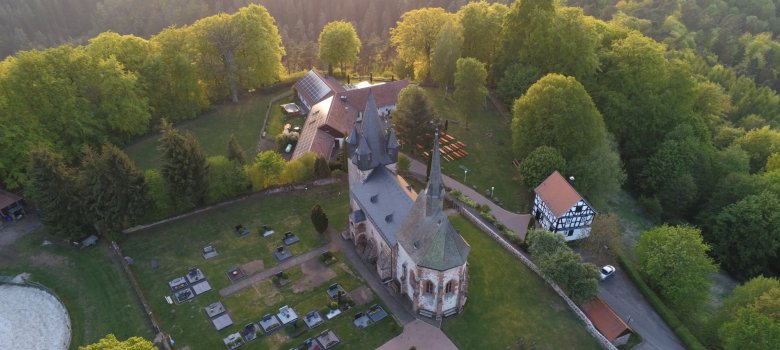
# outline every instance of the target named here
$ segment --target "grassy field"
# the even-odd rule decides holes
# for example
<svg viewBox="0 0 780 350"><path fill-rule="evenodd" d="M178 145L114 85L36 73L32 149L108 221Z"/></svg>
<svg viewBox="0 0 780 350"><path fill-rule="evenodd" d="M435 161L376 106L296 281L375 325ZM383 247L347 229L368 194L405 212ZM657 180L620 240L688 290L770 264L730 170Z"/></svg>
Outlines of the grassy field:
<svg viewBox="0 0 780 350"><path fill-rule="evenodd" d="M228 142L232 133L250 157L254 156L258 138L269 101L275 96L287 92L277 92L273 94L263 94L259 93L250 96L246 96L237 104L227 103L215 106L213 111L204 114L193 120L184 122L175 127L191 131L200 143L207 156L218 155L226 155ZM157 149L158 143L158 135L153 135L140 140L125 149L130 158L134 160L138 167L145 169L159 168L159 157Z"/></svg>
<svg viewBox="0 0 780 350"><path fill-rule="evenodd" d="M575 316L545 282L507 252L494 241L462 217L450 217L451 221L471 247L469 258L469 298L464 313L444 321L443 330L460 349L498 349L513 348L521 339L526 347L541 349L599 349L598 345Z"/></svg>
<svg viewBox="0 0 780 350"><path fill-rule="evenodd" d="M520 212L529 212L533 197L517 178L518 174L512 163L510 118L501 116L491 103L478 115L468 119L468 129L466 125L466 119L458 110L450 95L445 99L442 89L426 88L427 95L435 107L440 119L449 119L448 132L457 139L465 143L469 156L451 162L443 161L442 165L445 173L463 183L464 178L464 171L461 166L468 168L465 184L471 186L484 194L489 195L490 188L494 186L494 196L500 201L502 206L508 210Z"/></svg>
<svg viewBox="0 0 780 350"><path fill-rule="evenodd" d="M310 290L295 293L290 285L279 289L269 280L259 282L249 288L225 298L220 298L218 290L230 284L225 274L228 268L259 260L266 269L277 264L271 254L285 231L293 231L302 241L289 248L296 256L328 242L315 232L309 218L310 208L319 202L329 216L331 226L339 230L345 226L348 209L347 190L343 184L312 188L307 191L248 199L224 208L129 236L121 244L126 255L132 256L136 260L133 270L164 330L172 335L177 345L189 345L193 350L222 348L222 339L250 322L257 322L263 315L277 311L282 305L289 305L300 315L313 310L323 310L327 305L325 290L332 283L341 283L348 291L363 283L341 259L330 268L335 274L328 280ZM387 319L364 330L358 330L351 324L352 316L359 311L366 311L368 303L290 341L284 330L251 342L241 349L289 348L298 345L305 339L326 329L333 329L344 342L343 348L361 348L378 346L399 333L401 329L393 320ZM197 266L203 271L214 289L182 305L168 305L162 297L171 294L166 282L176 277L183 276L190 266ZM219 332L215 331L203 312L204 306L221 299L231 314L235 324ZM200 255L201 248L209 244L216 248L220 256L205 262ZM251 228L254 234L241 238L236 237L232 229L239 223ZM265 238L256 233L259 225L267 225L275 229L275 235ZM305 276L300 267L287 270L293 284ZM149 262L156 258L161 266L152 270ZM320 202L324 198L332 199L326 202Z"/></svg>
<svg viewBox="0 0 780 350"><path fill-rule="evenodd" d="M64 303L71 319L72 332L71 349L76 349L80 346L95 342L109 333L113 333L121 340L135 335L150 339L154 336L148 327L139 303L129 284L119 268L111 262L106 245L102 245L82 250L73 248L66 243L41 246L44 240L56 241L42 229L28 234L11 246L0 252L0 275L14 275L24 272L31 272L31 279L44 285L54 291Z"/></svg>

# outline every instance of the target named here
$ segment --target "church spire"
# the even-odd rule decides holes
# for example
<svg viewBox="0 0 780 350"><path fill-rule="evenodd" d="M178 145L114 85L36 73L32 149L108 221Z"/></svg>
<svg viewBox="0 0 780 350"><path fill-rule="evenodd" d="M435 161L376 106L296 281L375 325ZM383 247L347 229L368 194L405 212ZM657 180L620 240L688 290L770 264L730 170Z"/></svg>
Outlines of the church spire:
<svg viewBox="0 0 780 350"><path fill-rule="evenodd" d="M430 173L426 190L427 201L426 210L426 214L429 216L443 209L444 186L441 173L440 158L439 135L438 129L434 134L433 146L431 154L431 164Z"/></svg>

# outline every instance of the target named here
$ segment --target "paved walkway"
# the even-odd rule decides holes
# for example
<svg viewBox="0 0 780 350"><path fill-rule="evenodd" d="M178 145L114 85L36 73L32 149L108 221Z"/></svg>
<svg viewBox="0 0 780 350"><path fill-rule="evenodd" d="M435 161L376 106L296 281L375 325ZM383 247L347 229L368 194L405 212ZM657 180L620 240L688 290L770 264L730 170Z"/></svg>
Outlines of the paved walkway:
<svg viewBox="0 0 780 350"><path fill-rule="evenodd" d="M378 348L378 350L407 350L413 347L422 350L456 350L458 349L450 339L439 329L421 320L416 320L405 325L402 333Z"/></svg>
<svg viewBox="0 0 780 350"><path fill-rule="evenodd" d="M373 291L375 292L389 309L398 322L405 326L415 320L415 318L403 303L401 296L393 294L388 287L381 283L377 274L373 269L373 266L370 270L365 261L358 256L351 241L344 240L339 233L334 230L330 229L329 233L331 241L331 247L335 250L339 250L345 255L352 265L362 277Z"/></svg>
<svg viewBox="0 0 780 350"><path fill-rule="evenodd" d="M531 218L531 214L519 214L508 211L491 201L473 189L443 174L445 186L460 191L472 199L479 204L485 204L489 206L493 215L502 223L507 227L519 235L520 239L524 239L527 231L527 228ZM414 175L425 177L427 172L425 164L414 159L410 158L411 162L410 170Z"/></svg>
<svg viewBox="0 0 780 350"><path fill-rule="evenodd" d="M219 294L224 297L231 295L241 290L249 287L253 284L271 277L277 273L301 264L309 260L318 258L320 254L328 251L329 246L322 246L322 247L315 249L304 254L292 257L269 269L264 270L253 275L247 277L220 290Z"/></svg>

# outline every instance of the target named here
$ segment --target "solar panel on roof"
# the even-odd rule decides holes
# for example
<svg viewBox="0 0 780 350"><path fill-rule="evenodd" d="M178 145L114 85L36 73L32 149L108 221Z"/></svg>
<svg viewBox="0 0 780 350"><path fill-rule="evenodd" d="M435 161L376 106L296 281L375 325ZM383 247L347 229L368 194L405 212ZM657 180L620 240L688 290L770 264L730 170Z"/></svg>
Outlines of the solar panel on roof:
<svg viewBox="0 0 780 350"><path fill-rule="evenodd" d="M305 75L300 82L300 86L302 87L306 94L312 98L314 102L319 102L326 95L331 91L330 87L323 81L312 71L311 71Z"/></svg>

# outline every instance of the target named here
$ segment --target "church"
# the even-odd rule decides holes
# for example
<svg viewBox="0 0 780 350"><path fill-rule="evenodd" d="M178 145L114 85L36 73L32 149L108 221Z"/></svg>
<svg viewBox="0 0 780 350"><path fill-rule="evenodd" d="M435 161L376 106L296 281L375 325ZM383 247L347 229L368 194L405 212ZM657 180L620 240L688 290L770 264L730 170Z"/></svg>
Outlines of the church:
<svg viewBox="0 0 780 350"><path fill-rule="evenodd" d="M386 116L379 113L373 92L369 92L364 112L359 114L346 140L349 158L348 166L351 210L349 217L348 239L352 239L358 254L370 264L384 283L391 284L401 297L410 304L413 311L421 315L438 319L458 313L462 310L468 295L468 267L467 260L470 247L450 223L444 211L444 198L445 192L440 165L440 153L437 133L431 154L431 170L427 185L420 193L415 193L402 177L397 174L396 165L399 145L397 137Z"/></svg>

